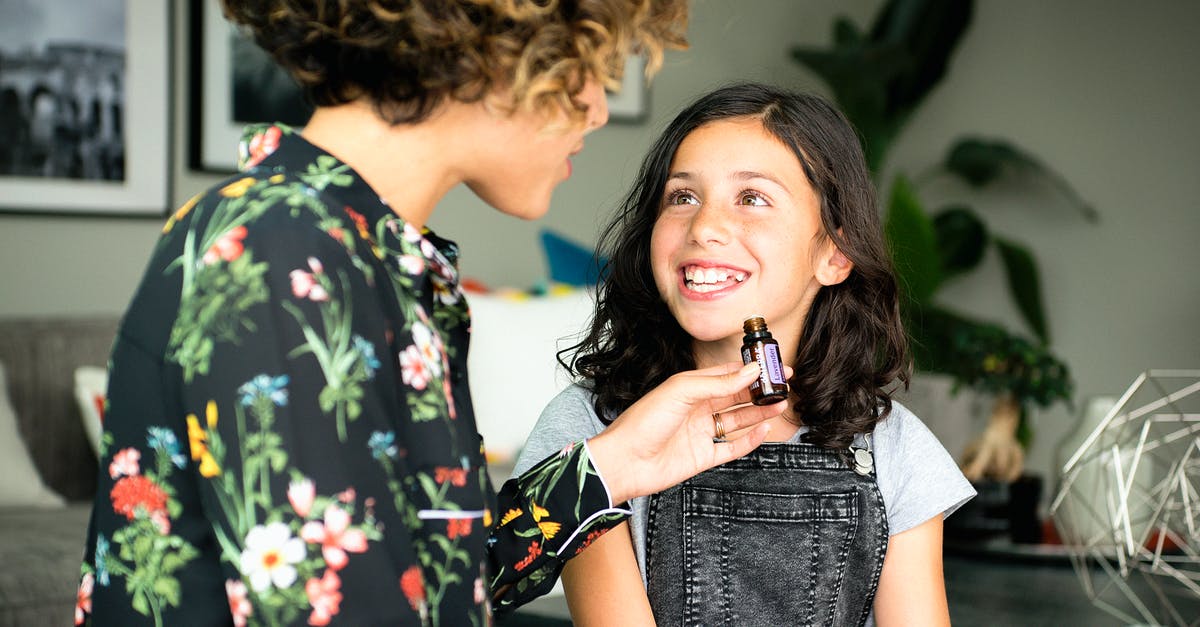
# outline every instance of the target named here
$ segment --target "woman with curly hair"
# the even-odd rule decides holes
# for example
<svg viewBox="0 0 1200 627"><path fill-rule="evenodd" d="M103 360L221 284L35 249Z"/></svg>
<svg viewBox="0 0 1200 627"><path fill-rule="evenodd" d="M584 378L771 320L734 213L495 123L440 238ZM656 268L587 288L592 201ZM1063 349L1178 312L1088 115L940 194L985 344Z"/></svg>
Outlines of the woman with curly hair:
<svg viewBox="0 0 1200 627"><path fill-rule="evenodd" d="M103 625L345 624L350 625L488 625L493 602L509 608L547 590L576 548L629 516L622 503L743 455L763 440L765 427L729 443L713 444L710 413L743 400L757 369L734 363L672 377L627 410L604 436L571 442L493 494L475 424L465 369L471 319L459 285L456 246L424 228L448 189L463 183L494 208L519 219L540 217L587 134L607 122L604 86L616 83L627 52L640 51L656 67L664 47L683 46L684 0L224 0L225 12L291 73L317 107L302 132L277 124L251 129L242 145L242 171L188 201L169 219L113 346L100 472L77 603L77 621ZM781 406L734 411L727 424L749 427L781 412Z"/></svg>
<svg viewBox="0 0 1200 627"><path fill-rule="evenodd" d="M769 421L768 442L742 458L700 474L650 497L633 499L631 520L597 540L563 570L564 586L575 624L860 625L874 613L880 625L936 625L949 623L941 571L941 521L974 493L942 446L913 414L891 399L890 386L907 381L909 365L905 335L899 317L897 285L884 244L873 190L856 133L842 115L822 99L759 84L738 84L707 93L681 112L653 144L633 188L605 232L600 248L608 259L590 332L560 358L581 383L564 391L546 408L515 465L518 473L564 442L606 432L611 420L675 373L740 358L743 342L761 331L742 322L755 314L765 317L782 361L795 367L787 385L790 409ZM713 423L736 434L719 411Z"/></svg>

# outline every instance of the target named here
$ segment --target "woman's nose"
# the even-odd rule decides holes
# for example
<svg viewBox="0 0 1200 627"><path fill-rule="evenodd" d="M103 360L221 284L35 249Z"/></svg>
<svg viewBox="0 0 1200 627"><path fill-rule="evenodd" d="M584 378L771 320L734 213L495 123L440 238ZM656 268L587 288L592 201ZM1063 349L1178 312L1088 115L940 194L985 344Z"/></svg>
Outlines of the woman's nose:
<svg viewBox="0 0 1200 627"><path fill-rule="evenodd" d="M607 124L609 117L609 112L606 92L602 84L594 78L588 80L579 98L587 107L586 130L589 132L602 127Z"/></svg>

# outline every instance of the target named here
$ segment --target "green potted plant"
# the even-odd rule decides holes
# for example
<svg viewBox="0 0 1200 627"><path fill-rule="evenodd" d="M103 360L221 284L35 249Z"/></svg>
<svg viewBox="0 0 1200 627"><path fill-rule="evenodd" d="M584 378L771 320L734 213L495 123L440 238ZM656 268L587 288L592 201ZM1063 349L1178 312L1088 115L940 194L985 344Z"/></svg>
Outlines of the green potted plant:
<svg viewBox="0 0 1200 627"><path fill-rule="evenodd" d="M1088 220L1096 221L1096 213L1065 181L1028 152L1003 139L964 136L953 143L942 160L913 180L902 172L894 177L886 196L885 232L905 296L902 308L911 335L917 371L946 374L955 381L954 390L966 387L997 397L987 429L969 447L962 461L964 472L973 482L988 479L1011 483L1023 473L1023 447L1030 439L1029 412L1033 405L1047 406L1057 401L1071 402L1072 386L1068 366L1052 354L1036 259L1026 246L992 230L971 206L959 204L931 209L922 202L919 190L934 178L947 176L959 179L973 190L981 190L1000 179L1046 182L1063 197L1057 204L1074 206ZM822 48L799 46L790 50L793 57L827 82L837 103L861 134L869 165L878 178L892 144L919 105L944 76L953 53L970 23L974 5L969 0L888 0L865 33L843 16L834 21L832 46ZM936 293L950 281L973 272L990 248L998 253L1006 274L1008 290L1032 338L992 322L972 318L935 302Z"/></svg>

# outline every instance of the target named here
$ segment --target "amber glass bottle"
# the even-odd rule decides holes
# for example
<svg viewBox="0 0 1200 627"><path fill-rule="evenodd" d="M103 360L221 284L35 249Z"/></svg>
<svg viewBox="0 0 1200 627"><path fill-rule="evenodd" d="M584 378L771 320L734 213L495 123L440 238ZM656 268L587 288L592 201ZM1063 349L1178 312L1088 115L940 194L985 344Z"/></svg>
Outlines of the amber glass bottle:
<svg viewBox="0 0 1200 627"><path fill-rule="evenodd" d="M745 319L743 325L745 335L741 351L743 362L747 364L756 360L762 370L757 380L751 383L749 388L753 403L757 405L766 405L786 398L789 390L784 374L778 343L771 335L762 316L755 315Z"/></svg>

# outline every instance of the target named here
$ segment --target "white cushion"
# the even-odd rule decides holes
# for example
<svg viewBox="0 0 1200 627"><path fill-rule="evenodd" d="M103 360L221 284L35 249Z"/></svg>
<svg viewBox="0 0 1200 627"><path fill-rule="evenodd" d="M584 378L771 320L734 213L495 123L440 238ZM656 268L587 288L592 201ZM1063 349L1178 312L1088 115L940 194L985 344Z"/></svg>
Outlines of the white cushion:
<svg viewBox="0 0 1200 627"><path fill-rule="evenodd" d="M556 352L577 342L592 312L593 300L590 292L583 289L572 289L535 297L498 294L467 294L472 316L472 335L468 357L469 380L477 423L491 460L502 463L512 463L542 411L551 399L570 383L568 375L557 363Z"/></svg>
<svg viewBox="0 0 1200 627"><path fill-rule="evenodd" d="M3 364L0 364L0 477L4 477L0 484L0 507L20 506L53 507L65 505L63 499L44 485L29 455L20 433L15 411L8 395L7 379Z"/></svg>
<svg viewBox="0 0 1200 627"><path fill-rule="evenodd" d="M103 404L105 399L107 387L107 369L96 366L81 366L74 372L74 392L79 408L83 427L94 452L99 458L99 446L103 417Z"/></svg>

